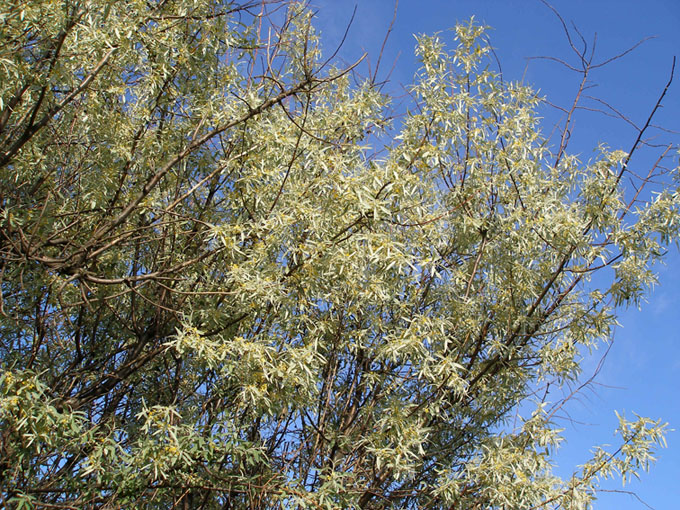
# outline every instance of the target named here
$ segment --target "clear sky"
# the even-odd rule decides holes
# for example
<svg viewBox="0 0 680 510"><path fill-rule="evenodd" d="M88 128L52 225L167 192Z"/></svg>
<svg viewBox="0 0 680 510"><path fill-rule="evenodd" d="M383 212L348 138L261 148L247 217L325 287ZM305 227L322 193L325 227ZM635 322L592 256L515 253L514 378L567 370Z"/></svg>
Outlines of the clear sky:
<svg viewBox="0 0 680 510"><path fill-rule="evenodd" d="M558 458L557 472L567 477L572 467L588 459L590 446L617 441L612 434L617 424L614 409L665 420L677 431L668 434L668 448L660 451L658 463L641 480L622 488L620 482L603 484L609 490L634 490L646 504L658 510L677 507L680 496L680 313L680 259L677 248L670 249L665 266L658 267L659 283L641 308L622 311L611 349L594 385L567 407L573 422L564 421L566 442ZM526 60L533 56L552 56L574 62L562 26L551 10L538 0L400 0L396 20L381 66L383 78L396 60L389 90L397 94L401 86L411 83L416 66L413 34L442 31L474 15L478 21L491 27L490 38L499 58L505 80L524 80L555 104L568 105L572 101L580 77L547 60ZM656 36L626 56L599 70L593 77L592 93L628 116L633 123L643 125L668 79L673 55L680 57L680 0L552 0L552 4L570 26L573 22L590 46L597 32L596 61L603 61L629 48L645 37ZM373 66L395 9L393 0L312 0L312 5L318 8L318 21L327 53L339 43L356 4L357 13L340 56L350 61L368 50ZM587 162L599 142L628 151L637 133L623 121L590 112L579 113L570 149ZM656 132L655 143L680 143L680 61L675 78L655 123L675 132ZM629 494L603 493L595 508L602 510L646 509L646 505ZM632 160L632 170L646 172L656 151ZM544 131L549 131L560 115L548 108L540 112L545 118ZM605 349L600 349L585 364L584 376L591 375Z"/></svg>

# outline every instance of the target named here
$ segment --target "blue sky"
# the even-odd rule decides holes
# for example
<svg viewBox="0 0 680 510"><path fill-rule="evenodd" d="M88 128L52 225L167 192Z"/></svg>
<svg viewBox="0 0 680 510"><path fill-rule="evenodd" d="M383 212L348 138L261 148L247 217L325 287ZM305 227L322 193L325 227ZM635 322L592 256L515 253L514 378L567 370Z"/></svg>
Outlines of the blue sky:
<svg viewBox="0 0 680 510"><path fill-rule="evenodd" d="M613 410L664 419L677 431L668 434L668 448L659 452L659 461L641 480L622 487L619 481L602 485L609 490L634 490L645 503L658 510L676 507L680 497L680 398L680 318L677 312L680 295L680 257L676 248L670 249L665 265L657 268L660 282L640 309L623 310L619 317L620 327L616 329L612 347L594 385L567 407L573 424L565 420L567 442L558 456L558 472L566 477L574 466L588 459L590 446L617 441L612 434L618 422ZM561 25L553 12L538 0L400 0L396 20L381 66L383 77L397 59L388 90L398 94L401 85L410 84L416 68L413 34L443 31L472 16L492 28L490 35L506 80L524 80L556 104L567 105L572 101L580 77L547 60L526 60L533 56L552 56L575 62ZM623 58L603 67L593 76L594 88L589 91L627 115L633 123L643 124L669 77L673 54L680 56L680 0L553 0L552 4L568 24L574 23L590 45L597 32L596 62L617 55L647 36L656 36ZM358 11L340 56L350 61L368 50L373 66L392 17L394 6L393 0L314 0L325 49L332 50L339 42L356 4ZM631 146L637 133L623 121L584 111L577 119L570 149L587 162L599 142L627 151ZM675 133L656 132L655 143L680 142L680 61L674 82L655 121ZM595 505L599 510L634 510L647 508L632 495L605 492ZM651 151L632 160L632 169L645 172L657 152ZM591 375L605 349L598 350L584 365L584 376ZM544 131L548 131L559 118L556 111L548 108L540 112L545 118Z"/></svg>

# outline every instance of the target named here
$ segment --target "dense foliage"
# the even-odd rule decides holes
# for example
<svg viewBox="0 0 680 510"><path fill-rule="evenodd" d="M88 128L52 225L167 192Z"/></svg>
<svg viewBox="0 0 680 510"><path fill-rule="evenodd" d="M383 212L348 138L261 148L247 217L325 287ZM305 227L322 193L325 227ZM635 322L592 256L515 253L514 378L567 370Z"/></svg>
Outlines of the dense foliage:
<svg viewBox="0 0 680 510"><path fill-rule="evenodd" d="M0 399L0 505L10 508L366 508L498 509L588 508L600 479L616 474L628 478L646 467L663 438L663 424L645 419L621 420L619 446L594 450L593 459L564 481L551 473L551 459L561 439L555 414L563 402L540 397L546 385L567 385L579 375L580 352L608 339L617 307L637 302L654 279L651 266L678 237L679 198L663 165L673 146L649 170L629 169L630 154L601 147L595 160L583 163L567 151L569 123L560 142L547 143L539 128L537 95L522 85L503 82L490 68L483 29L473 23L457 27L448 50L443 37L419 37L416 51L423 64L412 87L410 113L390 128L388 99L373 82L323 59L308 11L293 2L195 0L129 1L5 1L0 8ZM642 191L659 174L666 187Z"/></svg>

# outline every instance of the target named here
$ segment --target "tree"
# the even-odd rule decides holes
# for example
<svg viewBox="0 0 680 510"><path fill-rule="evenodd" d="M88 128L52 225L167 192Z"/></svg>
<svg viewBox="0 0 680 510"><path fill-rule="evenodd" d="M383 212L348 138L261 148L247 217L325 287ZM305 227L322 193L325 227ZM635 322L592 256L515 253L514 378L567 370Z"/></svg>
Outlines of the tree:
<svg viewBox="0 0 680 510"><path fill-rule="evenodd" d="M456 27L453 51L439 35L417 39L422 67L413 86L411 110L396 127L389 127L389 99L371 79L357 80L356 64L342 68L322 56L307 8L294 2L197 0L54 2L3 3L0 54L0 250L2 254L0 317L0 496L8 508L589 508L600 479L617 474L626 479L646 468L664 439L664 424L644 418L620 419L618 448L594 450L593 459L564 481L552 474L550 460L561 440L555 413L564 402L533 397L549 385L565 387L579 375L580 350L607 339L619 307L638 302L654 279L651 266L678 237L680 199L663 162L677 147L667 146L647 175L638 176L628 166L653 116L628 153L600 146L598 159L584 164L567 152L569 120L555 149L540 134L536 94L525 86L503 82L489 67L483 29L472 22ZM506 421L519 412L524 418L517 426Z"/></svg>

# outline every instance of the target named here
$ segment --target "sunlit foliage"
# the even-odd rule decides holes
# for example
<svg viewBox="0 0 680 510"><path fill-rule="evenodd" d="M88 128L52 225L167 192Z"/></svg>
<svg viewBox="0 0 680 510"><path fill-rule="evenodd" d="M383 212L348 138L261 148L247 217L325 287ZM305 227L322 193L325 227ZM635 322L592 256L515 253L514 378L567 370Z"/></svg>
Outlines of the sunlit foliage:
<svg viewBox="0 0 680 510"><path fill-rule="evenodd" d="M540 398L539 387L567 385L579 376L580 353L608 339L619 306L638 302L655 279L650 267L678 237L678 200L671 173L660 177L665 187L636 194L624 185L630 176L639 190L650 182L629 169L630 154L600 146L593 161L579 161L563 143L547 143L536 112L541 100L527 86L504 82L492 70L482 28L473 23L458 26L453 34L419 38L416 51L422 65L410 90L409 114L390 125L390 99L370 80L361 80L354 66L340 66L321 51L309 11L296 3L201 0L130 1L48 1L4 2L0 8L0 365L0 502L10 508L377 508L488 509L589 508L599 481L615 475L628 479L647 467L663 438L663 424L643 418L620 419L618 446L594 450L593 459L564 481L551 473L551 459L562 439L555 415L563 402Z"/></svg>

